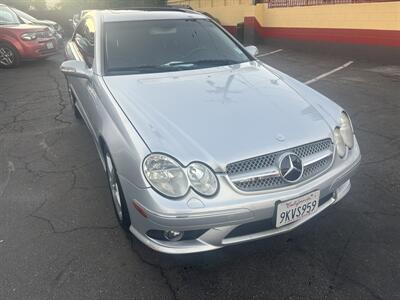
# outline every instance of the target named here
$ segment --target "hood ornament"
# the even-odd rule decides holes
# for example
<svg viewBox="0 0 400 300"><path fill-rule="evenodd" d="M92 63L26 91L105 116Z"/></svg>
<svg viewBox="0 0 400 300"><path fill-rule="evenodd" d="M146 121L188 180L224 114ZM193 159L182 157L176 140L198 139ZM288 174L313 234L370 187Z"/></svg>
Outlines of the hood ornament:
<svg viewBox="0 0 400 300"><path fill-rule="evenodd" d="M280 157L279 161L279 165L278 165L281 177L287 182L290 183L294 183L298 181L299 181L303 174L304 169L303 164L301 158L297 155L293 153L285 153Z"/></svg>
<svg viewBox="0 0 400 300"><path fill-rule="evenodd" d="M285 136L281 134L277 134L275 138L276 138L277 141L283 142L287 139L286 138Z"/></svg>

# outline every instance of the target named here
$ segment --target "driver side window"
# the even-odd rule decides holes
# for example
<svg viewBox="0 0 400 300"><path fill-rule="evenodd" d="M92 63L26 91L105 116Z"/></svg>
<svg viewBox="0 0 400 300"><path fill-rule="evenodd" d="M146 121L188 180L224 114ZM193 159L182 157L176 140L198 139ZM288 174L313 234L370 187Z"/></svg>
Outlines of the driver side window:
<svg viewBox="0 0 400 300"><path fill-rule="evenodd" d="M92 18L88 17L80 23L75 33L74 40L80 51L85 61L89 68L91 68L93 64L94 56L95 31L95 24Z"/></svg>

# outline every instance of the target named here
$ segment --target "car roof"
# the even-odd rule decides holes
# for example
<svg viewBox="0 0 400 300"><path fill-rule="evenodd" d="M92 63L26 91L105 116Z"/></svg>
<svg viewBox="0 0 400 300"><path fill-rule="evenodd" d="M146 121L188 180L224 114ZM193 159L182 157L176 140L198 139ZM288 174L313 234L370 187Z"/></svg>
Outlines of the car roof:
<svg viewBox="0 0 400 300"><path fill-rule="evenodd" d="M178 19L207 19L207 17L197 12L190 10L186 9L170 8L163 8L159 9L155 8L145 8L139 9L110 10L93 11L91 14L99 14L102 18L104 22L136 21L147 20L155 20Z"/></svg>

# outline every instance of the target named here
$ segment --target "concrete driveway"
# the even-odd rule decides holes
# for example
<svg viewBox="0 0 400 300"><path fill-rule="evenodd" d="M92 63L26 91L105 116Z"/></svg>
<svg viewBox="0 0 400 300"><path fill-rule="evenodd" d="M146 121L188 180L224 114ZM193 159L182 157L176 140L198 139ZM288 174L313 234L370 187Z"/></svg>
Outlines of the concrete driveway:
<svg viewBox="0 0 400 300"><path fill-rule="evenodd" d="M264 46L260 49L264 61L302 81L313 81L309 84L347 109L352 117L363 155L362 165L352 182L353 187L347 198L293 232L274 238L226 248L214 252L176 257L157 254L126 235L117 225L105 177L92 140L84 124L74 119L66 91L65 81L58 68L62 59L61 55L44 61L30 62L11 70L0 69L0 299L238 299L400 299L400 65L359 60L355 57L328 56ZM354 61L344 68L331 72L350 61Z"/></svg>

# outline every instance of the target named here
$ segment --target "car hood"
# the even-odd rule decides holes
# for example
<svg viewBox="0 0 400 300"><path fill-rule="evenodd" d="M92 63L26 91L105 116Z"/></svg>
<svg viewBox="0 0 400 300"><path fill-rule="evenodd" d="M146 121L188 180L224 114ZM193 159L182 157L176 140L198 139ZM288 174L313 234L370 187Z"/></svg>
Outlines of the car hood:
<svg viewBox="0 0 400 300"><path fill-rule="evenodd" d="M0 28L16 31L22 31L27 32L43 30L47 30L47 26L28 24L12 24L10 25L2 25Z"/></svg>
<svg viewBox="0 0 400 300"><path fill-rule="evenodd" d="M195 160L206 162L217 171L224 171L227 163L285 149L326 138L331 136L331 129L320 113L294 90L260 63L254 61L237 65L169 73L111 76L102 77L110 91L124 112L152 152L161 152L169 154L180 160L185 165Z"/></svg>
<svg viewBox="0 0 400 300"><path fill-rule="evenodd" d="M36 20L38 21L34 23L37 24L49 26L55 26L57 23L53 21L49 20Z"/></svg>

